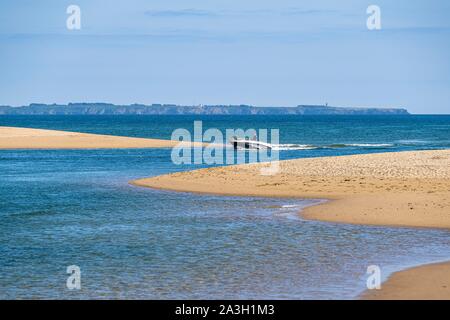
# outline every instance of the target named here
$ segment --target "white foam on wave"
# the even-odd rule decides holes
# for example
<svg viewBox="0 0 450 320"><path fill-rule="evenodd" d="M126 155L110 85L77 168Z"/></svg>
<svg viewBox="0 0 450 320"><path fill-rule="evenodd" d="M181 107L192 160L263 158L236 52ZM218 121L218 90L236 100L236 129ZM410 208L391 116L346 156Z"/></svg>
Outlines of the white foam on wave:
<svg viewBox="0 0 450 320"><path fill-rule="evenodd" d="M279 144L277 145L272 145L272 149L280 151L291 150L308 150L315 149L319 148L319 147L311 145L290 144Z"/></svg>
<svg viewBox="0 0 450 320"><path fill-rule="evenodd" d="M305 204L287 204L280 207L279 207L278 211L273 213L275 216L280 217L297 220L299 219L299 215L298 214L305 206Z"/></svg>
<svg viewBox="0 0 450 320"><path fill-rule="evenodd" d="M404 145L420 145L430 143L430 141L415 139L411 139L407 140L398 140L397 142Z"/></svg>
<svg viewBox="0 0 450 320"><path fill-rule="evenodd" d="M309 145L305 144L285 144L273 145L273 149L278 151L295 150L311 150L315 149L338 148L355 147L366 148L386 148L393 147L395 144L387 143L344 143L342 144L334 144L322 146Z"/></svg>
<svg viewBox="0 0 450 320"><path fill-rule="evenodd" d="M347 148L351 147L368 148L387 148L395 146L395 144L387 143L344 143L340 144L339 142L335 144L323 145L297 144L271 144L272 150L279 151L303 150L326 149ZM238 147L238 150L247 150L242 147ZM226 146L232 148L232 145Z"/></svg>
<svg viewBox="0 0 450 320"><path fill-rule="evenodd" d="M326 200L320 199L310 200L306 200L306 199L301 202L292 204L286 204L282 205L273 213L275 216L298 220L302 220L301 216L299 214L302 210L309 206L316 205L326 202Z"/></svg>
<svg viewBox="0 0 450 320"><path fill-rule="evenodd" d="M360 144L356 143L354 144L346 144L347 146L362 147L388 147L395 146L392 144L384 143L376 144L362 143Z"/></svg>
<svg viewBox="0 0 450 320"><path fill-rule="evenodd" d="M294 208L303 207L304 205L295 204L293 205L282 205L281 208Z"/></svg>

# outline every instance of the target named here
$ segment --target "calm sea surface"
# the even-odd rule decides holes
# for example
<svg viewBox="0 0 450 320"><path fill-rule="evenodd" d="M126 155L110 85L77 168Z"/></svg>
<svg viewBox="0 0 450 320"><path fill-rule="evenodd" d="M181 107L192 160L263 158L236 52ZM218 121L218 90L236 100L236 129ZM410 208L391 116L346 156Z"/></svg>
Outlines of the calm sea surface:
<svg viewBox="0 0 450 320"><path fill-rule="evenodd" d="M0 150L0 298L59 298L68 299L91 298L192 298L293 298L353 298L365 288L367 267L374 264L381 267L383 277L396 270L417 264L450 259L450 232L439 230L355 226L301 220L296 213L303 207L317 203L322 200L282 199L213 196L150 190L129 185L128 180L172 172L200 168L193 165L176 165L171 162L170 150L160 149L136 150ZM194 120L202 120L204 129L212 128L276 128L280 129L280 143L288 146L280 152L283 159L306 157L409 150L450 148L450 116L309 117L289 116L259 117L209 116L0 116L0 126L17 126L143 137L169 138L174 128L192 129ZM81 291L66 289L66 267L77 264L81 269Z"/></svg>

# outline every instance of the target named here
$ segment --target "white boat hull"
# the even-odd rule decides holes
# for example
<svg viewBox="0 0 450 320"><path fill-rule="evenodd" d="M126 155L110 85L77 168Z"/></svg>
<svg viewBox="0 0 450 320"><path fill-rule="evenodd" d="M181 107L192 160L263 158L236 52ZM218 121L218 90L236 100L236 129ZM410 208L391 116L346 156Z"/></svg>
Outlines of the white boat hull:
<svg viewBox="0 0 450 320"><path fill-rule="evenodd" d="M267 149L272 149L272 146L268 143L263 142L259 141L240 139L234 139L229 142L233 145L234 149L248 149L252 150Z"/></svg>

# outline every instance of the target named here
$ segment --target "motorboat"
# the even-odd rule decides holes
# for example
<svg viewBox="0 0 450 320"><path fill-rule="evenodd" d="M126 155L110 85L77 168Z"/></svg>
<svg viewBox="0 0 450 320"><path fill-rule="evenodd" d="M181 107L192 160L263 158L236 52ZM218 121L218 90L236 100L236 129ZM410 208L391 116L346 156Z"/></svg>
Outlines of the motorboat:
<svg viewBox="0 0 450 320"><path fill-rule="evenodd" d="M235 136L233 136L230 140L230 142L233 146L234 149L249 149L253 150L266 149L272 149L272 145L266 142L259 141L255 136L253 139L243 138L239 138Z"/></svg>

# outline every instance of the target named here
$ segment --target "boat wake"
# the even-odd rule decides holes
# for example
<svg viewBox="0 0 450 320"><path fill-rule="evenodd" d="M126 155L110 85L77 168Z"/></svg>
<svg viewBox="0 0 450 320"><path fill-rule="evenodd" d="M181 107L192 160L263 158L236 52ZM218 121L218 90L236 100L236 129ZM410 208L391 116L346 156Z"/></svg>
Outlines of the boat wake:
<svg viewBox="0 0 450 320"><path fill-rule="evenodd" d="M277 151L296 150L302 150L323 149L327 149L350 148L389 148L394 146L394 144L387 144L382 143L378 144L362 143L361 144L357 143L350 144L341 144L319 145L297 144L278 144L272 145L272 149Z"/></svg>
<svg viewBox="0 0 450 320"><path fill-rule="evenodd" d="M392 143L336 143L320 145L308 144L298 144L294 143L286 144L271 144L263 141L247 140L239 140L236 146L237 149L270 149L276 151L312 150L317 149L367 149L371 150L376 149L390 149L398 147L423 147L427 146L432 147L446 147L450 146L450 141L442 141L436 142L420 140L399 140Z"/></svg>
<svg viewBox="0 0 450 320"><path fill-rule="evenodd" d="M292 144L276 144L272 145L272 150L282 151L287 150L305 150L318 149L319 147L311 145Z"/></svg>
<svg viewBox="0 0 450 320"><path fill-rule="evenodd" d="M325 147L328 148L341 148L352 147L371 148L384 148L393 147L394 145L395 144L381 143L372 143L374 144L368 143L351 143L349 144L332 144Z"/></svg>

